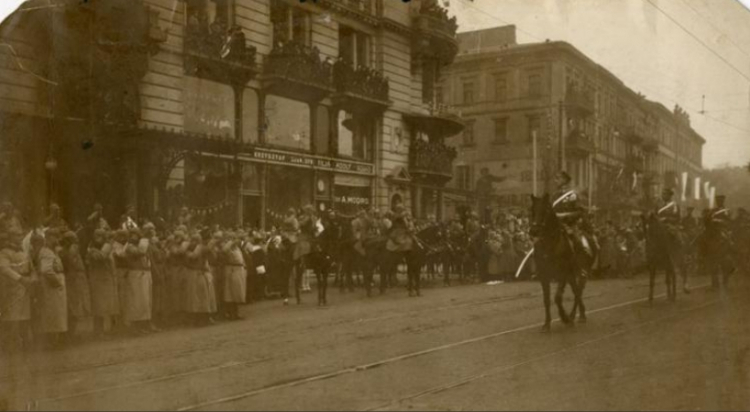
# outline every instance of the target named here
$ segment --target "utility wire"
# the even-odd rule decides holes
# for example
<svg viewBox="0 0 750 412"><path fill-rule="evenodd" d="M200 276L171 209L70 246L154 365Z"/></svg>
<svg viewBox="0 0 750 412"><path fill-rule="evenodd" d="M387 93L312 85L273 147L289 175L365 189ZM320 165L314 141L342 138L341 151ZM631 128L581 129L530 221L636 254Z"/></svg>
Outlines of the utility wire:
<svg viewBox="0 0 750 412"><path fill-rule="evenodd" d="M683 25L669 14L653 2L653 0L643 0L652 6L676 25L700 44L710 52L739 74L744 78L750 82L750 77L743 72L721 55L709 46L701 39L696 35L689 30Z"/></svg>

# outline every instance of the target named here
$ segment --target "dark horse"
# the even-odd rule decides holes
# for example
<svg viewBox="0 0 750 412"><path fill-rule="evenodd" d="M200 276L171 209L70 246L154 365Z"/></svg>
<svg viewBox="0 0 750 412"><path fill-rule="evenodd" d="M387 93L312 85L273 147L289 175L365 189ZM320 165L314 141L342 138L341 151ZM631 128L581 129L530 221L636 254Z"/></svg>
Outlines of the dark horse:
<svg viewBox="0 0 750 412"><path fill-rule="evenodd" d="M550 285L553 280L557 280L557 289L555 295L555 300L561 321L566 325L570 325L574 322L577 311L580 315L580 322L586 322L585 308L582 297L586 280L582 271L586 270L590 272L590 268L593 263L593 257L583 253L576 253L564 227L555 213L547 193L542 198L532 196L530 235L536 238L533 251L538 277L543 289L545 312L545 321L542 330L546 332L550 330L551 321L550 306ZM570 313L566 312L563 303L563 296L565 289L569 283L575 297L574 306Z"/></svg>
<svg viewBox="0 0 750 412"><path fill-rule="evenodd" d="M650 277L649 302L653 301L656 271L660 269L665 270L665 280L667 288L667 296L670 301L676 301L676 269L685 270L682 264L682 247L679 240L671 235L665 225L661 223L655 214L651 213L646 216L642 217L646 244L646 262Z"/></svg>

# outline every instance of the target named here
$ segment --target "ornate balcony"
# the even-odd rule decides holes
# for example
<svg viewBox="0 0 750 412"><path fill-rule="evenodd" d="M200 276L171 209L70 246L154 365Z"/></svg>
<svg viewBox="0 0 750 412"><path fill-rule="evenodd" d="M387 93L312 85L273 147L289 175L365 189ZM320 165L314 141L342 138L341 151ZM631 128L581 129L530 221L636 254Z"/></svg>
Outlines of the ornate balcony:
<svg viewBox="0 0 750 412"><path fill-rule="evenodd" d="M328 9L340 15L357 20L366 24L376 26L380 23L375 11L375 0L316 0L315 2L319 7Z"/></svg>
<svg viewBox="0 0 750 412"><path fill-rule="evenodd" d="M457 26L456 17L449 17L447 10L440 6L436 0L423 0L417 14L414 18L415 33L413 39L412 49L415 60L428 59L436 59L444 64L449 64L453 61L458 51L458 43L456 38Z"/></svg>
<svg viewBox="0 0 750 412"><path fill-rule="evenodd" d="M659 143L655 138L651 137L644 137L642 143L644 150L650 152L654 152L658 151L659 145Z"/></svg>
<svg viewBox="0 0 750 412"><path fill-rule="evenodd" d="M565 98L565 103L568 115L573 118L584 118L593 115L595 109L593 95L569 83Z"/></svg>
<svg viewBox="0 0 750 412"><path fill-rule="evenodd" d="M626 158L626 167L630 170L640 172L644 170L645 157L642 155L634 154L630 153Z"/></svg>
<svg viewBox="0 0 750 412"><path fill-rule="evenodd" d="M414 178L441 185L445 184L452 179L453 174L452 169L453 162L457 155L456 149L446 145L440 141L430 142L418 138L413 140L410 149L410 161L409 172Z"/></svg>
<svg viewBox="0 0 750 412"><path fill-rule="evenodd" d="M340 60L333 65L333 77L337 93L334 97L338 104L354 110L363 112L374 111L384 111L389 105L389 80L381 72L368 67L361 66L355 69L352 65Z"/></svg>
<svg viewBox="0 0 750 412"><path fill-rule="evenodd" d="M464 131L465 125L458 114L451 106L434 104L429 107L429 114L410 114L404 115L404 119L411 127L428 135L431 139L440 140L446 137L454 136Z"/></svg>
<svg viewBox="0 0 750 412"><path fill-rule="evenodd" d="M566 145L566 150L570 155L583 157L587 156L595 151L595 146L588 136L577 129L574 129L569 135L565 143Z"/></svg>
<svg viewBox="0 0 750 412"><path fill-rule="evenodd" d="M192 17L187 23L184 45L184 65L186 74L222 83L242 86L258 74L258 67L256 61L256 48L247 44L244 33L237 25L228 29L219 21L215 22L209 26L205 22L201 22Z"/></svg>
<svg viewBox="0 0 750 412"><path fill-rule="evenodd" d="M275 94L290 98L308 101L318 101L334 92L332 71L334 63L328 58L323 60L317 47L312 47L294 42L278 43L272 50L265 61L262 79L263 86L268 93Z"/></svg>
<svg viewBox="0 0 750 412"><path fill-rule="evenodd" d="M631 125L624 128L624 137L629 141L634 144L641 144L643 141L646 134L641 127L635 125Z"/></svg>

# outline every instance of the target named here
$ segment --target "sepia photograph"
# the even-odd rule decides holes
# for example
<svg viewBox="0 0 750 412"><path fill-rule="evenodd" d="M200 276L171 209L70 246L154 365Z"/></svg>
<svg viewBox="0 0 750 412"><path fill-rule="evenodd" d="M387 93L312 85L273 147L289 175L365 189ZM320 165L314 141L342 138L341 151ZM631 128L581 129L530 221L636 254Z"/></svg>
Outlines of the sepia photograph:
<svg viewBox="0 0 750 412"><path fill-rule="evenodd" d="M199 410L337 411L750 410L750 0L0 0L0 411Z"/></svg>

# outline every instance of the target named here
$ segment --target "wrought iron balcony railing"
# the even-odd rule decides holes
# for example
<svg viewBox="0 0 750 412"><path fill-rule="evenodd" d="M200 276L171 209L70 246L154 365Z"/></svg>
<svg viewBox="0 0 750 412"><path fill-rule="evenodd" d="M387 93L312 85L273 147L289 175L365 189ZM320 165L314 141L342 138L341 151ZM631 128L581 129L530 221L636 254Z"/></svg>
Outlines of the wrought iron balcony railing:
<svg viewBox="0 0 750 412"><path fill-rule="evenodd" d="M267 57L264 66L264 75L274 77L281 77L296 82L309 84L328 89L332 88L333 80L332 74L333 68L333 62L328 58L323 60L320 52L316 47L312 47L295 42L288 42L276 44Z"/></svg>
<svg viewBox="0 0 750 412"><path fill-rule="evenodd" d="M389 98L389 80L380 71L364 66L355 68L349 63L340 60L333 64L333 77L338 92L343 93L350 93L383 102L387 102Z"/></svg>
<svg viewBox="0 0 750 412"><path fill-rule="evenodd" d="M227 29L220 23L214 23L210 27L193 19L187 23L184 42L185 62L185 69L188 74L225 83L237 82L242 83L257 74L256 54L256 48L247 44L245 36L241 29L237 26Z"/></svg>
<svg viewBox="0 0 750 412"><path fill-rule="evenodd" d="M429 142L419 139L415 139L410 150L410 171L412 175L421 174L440 176L448 179L452 178L452 165L458 153L455 148L448 146L441 142Z"/></svg>

